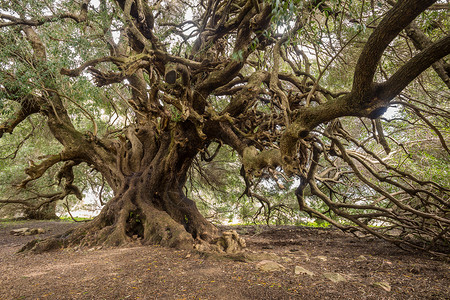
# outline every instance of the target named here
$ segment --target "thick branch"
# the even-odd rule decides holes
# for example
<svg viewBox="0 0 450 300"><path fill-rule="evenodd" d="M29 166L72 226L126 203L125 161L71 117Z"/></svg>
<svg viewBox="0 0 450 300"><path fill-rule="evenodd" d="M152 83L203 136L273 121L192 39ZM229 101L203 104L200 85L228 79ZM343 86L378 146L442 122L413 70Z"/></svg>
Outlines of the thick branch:
<svg viewBox="0 0 450 300"><path fill-rule="evenodd" d="M450 53L450 35L448 35L435 43L430 45L421 52L412 58L405 64L398 69L386 82L382 84L382 92L377 96L381 99L386 100L390 100L401 92L411 81L437 61Z"/></svg>
<svg viewBox="0 0 450 300"><path fill-rule="evenodd" d="M10 21L1 23L0 24L0 28L10 26L16 25L39 26L51 22L55 22L62 19L71 19L78 23L86 21L87 17L88 3L89 5L90 0L84 0L81 6L81 10L79 14L70 13L70 12L47 16L40 17L37 19L32 19L18 18L11 15L3 14L5 13L0 13L0 19L5 19Z"/></svg>
<svg viewBox="0 0 450 300"><path fill-rule="evenodd" d="M46 194L37 194L33 197L25 199L0 199L0 203L9 204L18 204L26 207L32 210L37 210L41 208L43 206L52 202L54 202L63 199L69 194L66 190L62 192L58 192ZM30 203L39 199L47 199L37 204Z"/></svg>
<svg viewBox="0 0 450 300"><path fill-rule="evenodd" d="M269 74L266 72L255 72L249 77L247 85L236 94L231 100L227 107L223 110L222 114L228 114L233 117L235 117L244 112L250 107L254 104L254 102L261 91L261 83L265 81L269 78Z"/></svg>
<svg viewBox="0 0 450 300"><path fill-rule="evenodd" d="M21 103L21 108L16 114L14 118L11 118L2 124L0 124L0 139L4 133L12 133L16 126L18 125L29 116L35 113L38 113L41 107L38 105L34 96L25 97Z"/></svg>
<svg viewBox="0 0 450 300"><path fill-rule="evenodd" d="M419 29L417 25L413 22L406 28L406 32L413 42L414 46L419 50L422 50L429 46L433 44L433 42ZM450 77L448 72L444 66L444 61L439 60L432 65L434 70L447 86L450 89Z"/></svg>
<svg viewBox="0 0 450 300"><path fill-rule="evenodd" d="M370 36L363 49L359 57L357 64L355 68L354 79L352 90L360 103L371 99L365 99L370 91L378 64L386 48L395 37L422 12L428 7L433 4L437 0L406 0L404 1L398 1L396 5L390 10Z"/></svg>
<svg viewBox="0 0 450 300"><path fill-rule="evenodd" d="M70 152L63 152L56 155L52 155L47 158L39 164L36 165L33 161L29 160L29 167L24 172L29 176L19 184L19 188L24 188L28 182L35 180L39 178L51 167L57 163L63 161L71 160L76 158L76 153Z"/></svg>
<svg viewBox="0 0 450 300"><path fill-rule="evenodd" d="M223 141L226 144L230 146L235 150L242 156L245 148L248 147L244 140L240 137L232 130L231 126L228 122L224 122L219 120L212 120L205 123L204 131L210 139L215 139Z"/></svg>

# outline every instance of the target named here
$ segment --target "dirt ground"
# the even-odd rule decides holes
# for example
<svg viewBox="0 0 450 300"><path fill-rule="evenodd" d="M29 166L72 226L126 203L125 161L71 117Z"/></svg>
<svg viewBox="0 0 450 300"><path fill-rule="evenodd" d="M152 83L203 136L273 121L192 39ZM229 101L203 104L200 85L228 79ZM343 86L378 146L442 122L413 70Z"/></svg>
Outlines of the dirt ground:
<svg viewBox="0 0 450 300"><path fill-rule="evenodd" d="M0 299L303 299L450 299L450 263L429 255L408 253L382 241L371 238L358 239L337 230L288 226L269 227L265 226L246 226L232 227L246 239L248 248L245 258L235 260L154 246L101 249L68 249L42 254L15 254L21 247L37 236L14 236L9 233L13 229L27 227L33 228L40 227L46 230L39 238L61 233L78 224L66 222L0 222ZM263 261L275 261L282 270L266 272L259 269ZM333 282L328 276L337 273L339 282ZM310 275L301 272L311 271Z"/></svg>

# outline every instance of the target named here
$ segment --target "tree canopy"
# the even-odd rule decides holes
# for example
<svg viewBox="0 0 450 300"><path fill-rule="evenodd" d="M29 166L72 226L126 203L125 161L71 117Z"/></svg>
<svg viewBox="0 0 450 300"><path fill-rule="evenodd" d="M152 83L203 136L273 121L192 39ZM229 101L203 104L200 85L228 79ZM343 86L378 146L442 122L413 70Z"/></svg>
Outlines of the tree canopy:
<svg viewBox="0 0 450 300"><path fill-rule="evenodd" d="M185 190L189 172L194 169L207 180L206 168L224 151L237 154L245 187L241 195L257 200L268 213L283 206L282 201L274 205L269 197L259 194L253 186L261 178L279 189L296 184L295 197L300 210L349 232L375 235L403 247L432 251L445 251L449 241L449 132L450 45L448 4L430 0L369 1L237 0L174 1L116 0L42 1L15 0L0 2L0 136L2 143L14 146L2 152L4 157L20 155L28 135L53 140L56 144L41 153L36 143L35 155L28 153L29 165L17 188L26 189L53 169L60 187L51 194L38 194L48 202L58 201L72 194L82 197L76 180L77 168L83 166L98 172L115 194L97 218L69 234L63 244L122 244L138 237L145 243L156 243L178 247L212 248L231 252L244 244L235 234L227 233L220 239L216 228L201 215ZM3 204L24 201L10 197L0 199ZM60 245L61 240L46 241L41 247Z"/></svg>

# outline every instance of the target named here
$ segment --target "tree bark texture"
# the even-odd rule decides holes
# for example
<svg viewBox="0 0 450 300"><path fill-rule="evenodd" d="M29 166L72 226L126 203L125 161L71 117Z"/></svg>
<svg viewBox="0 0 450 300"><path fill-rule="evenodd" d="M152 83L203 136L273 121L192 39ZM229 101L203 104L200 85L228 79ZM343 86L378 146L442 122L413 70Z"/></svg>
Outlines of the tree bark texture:
<svg viewBox="0 0 450 300"><path fill-rule="evenodd" d="M78 245L90 247L98 245L119 246L137 241L143 244L156 244L183 249L212 250L222 252L238 252L245 246L245 242L234 232L226 232L220 236L217 228L203 217L197 208L195 202L188 198L183 191L186 180L186 174L203 141L198 136L194 125L187 123L179 123L173 128L163 133L158 137L154 136L155 130L144 126L128 131L126 139L115 145L115 151L105 154L103 147L91 147L98 151L91 154L92 162L97 169L104 170L104 174L116 194L106 205L98 216L92 221L61 237L41 243L31 243L23 248L39 252L56 247ZM114 161L108 165L104 161Z"/></svg>

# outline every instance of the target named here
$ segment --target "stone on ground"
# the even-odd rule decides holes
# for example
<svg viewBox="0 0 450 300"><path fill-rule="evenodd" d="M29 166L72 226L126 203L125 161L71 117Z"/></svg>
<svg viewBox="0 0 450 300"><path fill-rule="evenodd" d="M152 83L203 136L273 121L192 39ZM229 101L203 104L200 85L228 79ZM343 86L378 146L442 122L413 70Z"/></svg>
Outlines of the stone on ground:
<svg viewBox="0 0 450 300"><path fill-rule="evenodd" d="M26 235L24 234L30 230L29 228L20 228L18 229L14 229L10 231L10 234L13 235Z"/></svg>
<svg viewBox="0 0 450 300"><path fill-rule="evenodd" d="M295 266L295 267L294 271L296 275L305 274L310 276L314 276L314 272L308 270L300 266Z"/></svg>
<svg viewBox="0 0 450 300"><path fill-rule="evenodd" d="M341 274L337 273L323 273L323 276L331 281L335 283L339 282L343 282L347 281Z"/></svg>
<svg viewBox="0 0 450 300"><path fill-rule="evenodd" d="M354 261L358 262L367 261L367 258L365 256L361 255Z"/></svg>
<svg viewBox="0 0 450 300"><path fill-rule="evenodd" d="M280 271L285 270L285 267L278 263L273 261L267 260L263 260L256 264L256 268L264 272L269 272Z"/></svg>
<svg viewBox="0 0 450 300"><path fill-rule="evenodd" d="M271 260L276 261L280 260L280 258L277 254L269 252L249 252L245 254L245 257L247 261L256 261Z"/></svg>
<svg viewBox="0 0 450 300"><path fill-rule="evenodd" d="M323 261L327 261L327 257L325 256L316 256L313 258Z"/></svg>
<svg viewBox="0 0 450 300"><path fill-rule="evenodd" d="M390 292L391 291L391 287L390 284L384 281L382 282L377 282L372 285L380 287L386 291Z"/></svg>
<svg viewBox="0 0 450 300"><path fill-rule="evenodd" d="M45 233L45 230L42 228L21 228L17 229L14 229L10 231L11 236L12 235L19 236L27 236L32 235L41 234Z"/></svg>

